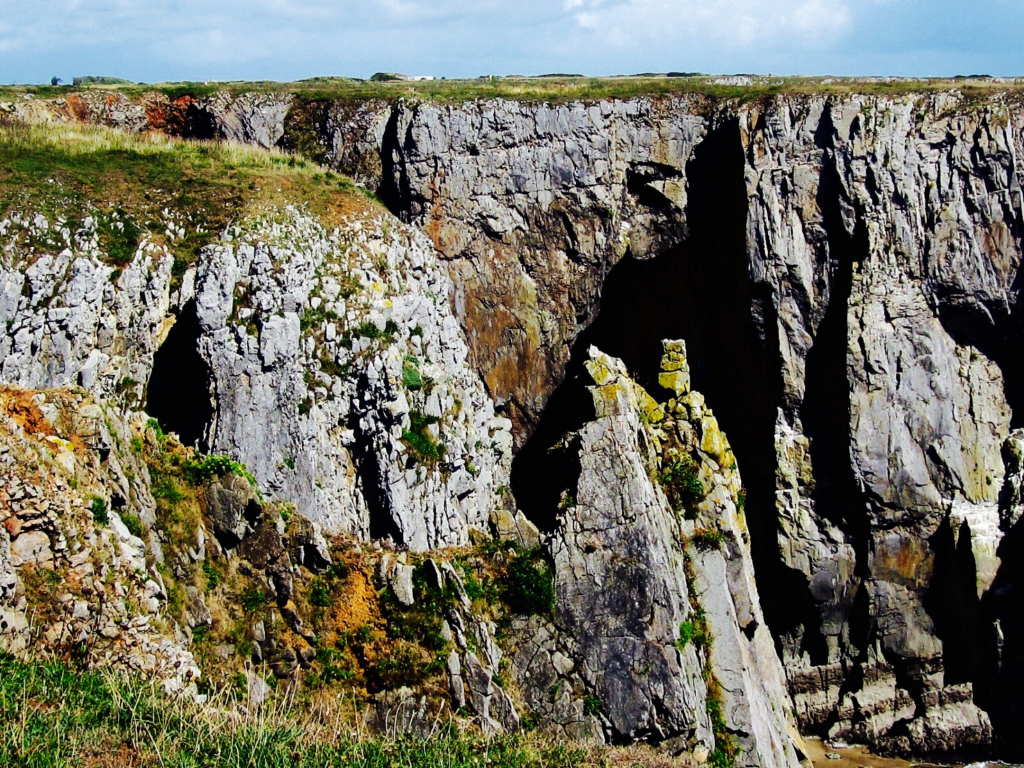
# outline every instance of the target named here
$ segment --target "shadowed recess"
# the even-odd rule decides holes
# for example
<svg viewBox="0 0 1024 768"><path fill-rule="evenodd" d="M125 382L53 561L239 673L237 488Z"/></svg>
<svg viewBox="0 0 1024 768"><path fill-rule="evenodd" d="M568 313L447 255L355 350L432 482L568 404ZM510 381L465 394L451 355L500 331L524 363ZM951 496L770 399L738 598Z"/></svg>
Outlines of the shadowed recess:
<svg viewBox="0 0 1024 768"><path fill-rule="evenodd" d="M207 431L213 416L210 388L211 370L198 351L200 328L194 299L184 306L164 342L154 356L154 364L147 390L147 412L158 421L164 431L176 433L183 444L205 450L207 446Z"/></svg>
<svg viewBox="0 0 1024 768"><path fill-rule="evenodd" d="M543 531L557 526L561 493L573 493L579 470L576 447L562 438L594 417L583 366L590 344L623 361L635 379L660 400L670 396L657 385L663 339L686 339L694 389L703 393L731 441L747 488L747 513L755 546L755 563L778 563L774 532L774 420L781 384L774 339L766 343L759 328L775 326L769 296L749 279L745 239L747 208L743 150L737 123L731 121L713 132L697 147L687 169L689 239L657 258L642 260L628 255L605 277L598 314L592 324L576 339L564 383L554 392L536 430L513 462L512 487L521 510Z"/></svg>

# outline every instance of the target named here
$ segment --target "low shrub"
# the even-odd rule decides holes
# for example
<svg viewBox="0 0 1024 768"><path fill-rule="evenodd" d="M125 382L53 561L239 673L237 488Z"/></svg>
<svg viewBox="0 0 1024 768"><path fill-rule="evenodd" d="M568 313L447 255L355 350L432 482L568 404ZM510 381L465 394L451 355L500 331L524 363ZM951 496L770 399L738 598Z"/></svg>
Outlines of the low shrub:
<svg viewBox="0 0 1024 768"><path fill-rule="evenodd" d="M523 615L550 615L554 612L555 597L552 570L538 553L518 557L510 562L506 570L506 579L502 593L503 599L514 612Z"/></svg>
<svg viewBox="0 0 1024 768"><path fill-rule="evenodd" d="M696 518L696 507L707 495L699 476L699 466L693 458L688 455L683 455L662 471L659 479L674 509L689 519Z"/></svg>
<svg viewBox="0 0 1024 768"><path fill-rule="evenodd" d="M446 453L444 444L433 439L427 430L429 426L438 423L437 417L427 416L416 410L412 410L409 415L410 419L410 427L402 432L401 439L410 449L413 458L417 463L429 465L434 464L442 459Z"/></svg>
<svg viewBox="0 0 1024 768"><path fill-rule="evenodd" d="M256 484L255 478L248 471L244 465L225 456L198 456L187 461L184 466L183 471L184 476L189 483L194 486L200 486L205 485L228 474L233 474L246 478L255 488Z"/></svg>
<svg viewBox="0 0 1024 768"><path fill-rule="evenodd" d="M90 506L94 521L101 525L109 525L109 515L106 502L102 499L98 497L93 497Z"/></svg>
<svg viewBox="0 0 1024 768"><path fill-rule="evenodd" d="M145 530L141 519L135 514L128 512L122 512L120 515L121 520L130 533L134 536L141 539L144 538Z"/></svg>

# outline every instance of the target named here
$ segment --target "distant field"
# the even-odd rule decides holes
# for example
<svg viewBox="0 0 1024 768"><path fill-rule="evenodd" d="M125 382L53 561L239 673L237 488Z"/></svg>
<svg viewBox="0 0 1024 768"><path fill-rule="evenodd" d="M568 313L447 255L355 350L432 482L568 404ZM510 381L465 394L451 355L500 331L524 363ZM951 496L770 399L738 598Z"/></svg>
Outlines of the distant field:
<svg viewBox="0 0 1024 768"><path fill-rule="evenodd" d="M326 77L287 83L266 81L165 83L148 85L0 86L0 100L13 100L28 94L43 98L51 98L88 90L111 90L136 98L155 91L174 97L183 95L204 96L219 92L240 93L293 93L305 99L335 99L359 101L378 99L390 101L403 97L448 102L495 98L515 100L559 102L575 100L619 99L647 95L697 93L718 100L751 100L779 94L830 94L861 93L875 95L935 92L956 90L978 97L999 92L1024 90L1024 80L981 78L977 77L936 79L853 78L711 77L624 76L601 78L573 77L510 77L455 80L378 82L343 78Z"/></svg>

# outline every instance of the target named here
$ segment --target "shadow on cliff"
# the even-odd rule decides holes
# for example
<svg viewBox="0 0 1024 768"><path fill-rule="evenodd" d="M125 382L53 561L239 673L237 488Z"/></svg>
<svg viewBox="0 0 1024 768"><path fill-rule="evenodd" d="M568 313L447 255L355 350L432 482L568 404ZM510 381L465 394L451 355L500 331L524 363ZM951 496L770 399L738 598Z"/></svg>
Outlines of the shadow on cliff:
<svg viewBox="0 0 1024 768"><path fill-rule="evenodd" d="M989 620L991 629L994 634L994 659L990 671L989 686L980 691L980 704L990 713L996 735L999 755L1003 759L1024 760L1024 640L1024 520L1020 520L1006 533L998 549L1001 564L992 585L982 598L981 609Z"/></svg>
<svg viewBox="0 0 1024 768"><path fill-rule="evenodd" d="M199 353L200 326L194 299L184 306L164 342L154 355L154 363L147 389L147 412L158 421L163 431L176 433L183 444L206 450L207 431L213 416L210 388L211 374L209 366Z"/></svg>
<svg viewBox="0 0 1024 768"><path fill-rule="evenodd" d="M663 339L686 339L693 387L704 395L733 446L747 491L746 512L762 596L771 614L776 591L782 593L777 613L792 599L779 571L776 538L774 432L776 410L781 394L781 367L775 334L776 320L768 291L749 278L746 244L747 195L744 177L744 158L738 123L730 122L710 133L695 150L686 170L689 202L685 216L690 230L684 243L653 259L644 260L628 254L605 277L597 318L575 340L564 383L554 392L535 431L513 461L512 486L519 507L541 530L553 530L558 522L558 503L563 492L574 494L579 471L576 446L561 447L562 438L594 417L583 364L591 345L623 360L633 377L660 401L671 396L657 384ZM767 341L762 329L770 329Z"/></svg>

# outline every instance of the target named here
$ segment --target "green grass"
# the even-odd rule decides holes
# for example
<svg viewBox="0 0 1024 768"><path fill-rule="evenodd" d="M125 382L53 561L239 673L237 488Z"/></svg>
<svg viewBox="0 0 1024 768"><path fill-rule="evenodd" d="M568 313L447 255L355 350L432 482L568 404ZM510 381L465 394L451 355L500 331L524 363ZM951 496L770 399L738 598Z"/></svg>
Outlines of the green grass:
<svg viewBox="0 0 1024 768"><path fill-rule="evenodd" d="M392 739L361 736L344 714L352 709L338 704L303 710L285 693L274 694L263 706L243 706L245 694L226 690L205 708L187 699L172 698L157 684L100 672L79 672L56 660L28 664L0 654L0 765L16 768L52 768L83 765L104 767L145 765L172 768L390 768L397 765L406 768L480 768L565 768L602 765L602 753L523 735L487 737L458 731L445 717L438 721L431 739Z"/></svg>
<svg viewBox="0 0 1024 768"><path fill-rule="evenodd" d="M416 357L406 355L403 361L403 367L402 378L403 384L407 389L415 391L421 389L424 383L419 367L419 362Z"/></svg>
<svg viewBox="0 0 1024 768"><path fill-rule="evenodd" d="M696 461L688 454L684 454L661 472L659 479L674 510L681 513L688 519L694 519L697 515L697 506L707 494L699 477L700 468Z"/></svg>
<svg viewBox="0 0 1024 768"><path fill-rule="evenodd" d="M109 525L109 516L106 502L102 499L98 497L94 497L90 503L90 508L95 522L100 525Z"/></svg>
<svg viewBox="0 0 1024 768"><path fill-rule="evenodd" d="M59 231L64 227L73 235L83 229L87 217L93 217L99 244L108 264L120 268L130 263L143 239L165 245L175 257L174 274L179 277L196 258L200 249L216 239L229 223L287 204L304 204L329 225L354 205L371 204L347 179L305 160L282 152L229 143L184 141L157 135L137 135L82 124L30 125L0 120L0 216L44 214L50 223L50 230L21 243L20 251L57 252L67 246ZM168 224L172 223L184 232L168 236Z"/></svg>
<svg viewBox="0 0 1024 768"><path fill-rule="evenodd" d="M205 456L197 454L195 458L189 459L184 467L184 475L188 482L194 486L203 486L226 475L234 474L244 478L255 488L257 484L254 477L244 465L225 456Z"/></svg>
<svg viewBox="0 0 1024 768"><path fill-rule="evenodd" d="M431 465L436 463L444 457L446 450L443 443L431 437L428 428L439 421L436 417L425 415L413 409L410 413L410 427L402 432L401 439L408 447L413 458L419 464Z"/></svg>
<svg viewBox="0 0 1024 768"><path fill-rule="evenodd" d="M457 103L482 99L501 99L555 103L579 100L624 99L643 96L688 94L706 98L711 102L757 100L783 94L833 94L898 95L956 90L980 95L1021 90L1020 85L975 79L939 78L885 81L876 78L754 77L750 85L730 85L713 76L699 75L676 77L639 75L614 77L502 77L414 82L402 81L378 82L340 77L321 77L290 83L255 81L98 86L90 90L121 92L134 101L148 93L159 92L172 99L184 96L202 97L221 92L236 95L254 92L296 95L303 102L326 100L357 103L374 100L393 102L399 99L419 99L444 103ZM0 88L0 100L13 100L28 94L41 98L53 98L91 89L85 87L28 86ZM299 135L296 150L307 150Z"/></svg>
<svg viewBox="0 0 1024 768"><path fill-rule="evenodd" d="M541 550L523 553L509 564L506 573L506 580L502 588L502 597L513 611L519 614L526 615L536 614L549 615L553 614L555 602L553 575L552 568L544 561Z"/></svg>

